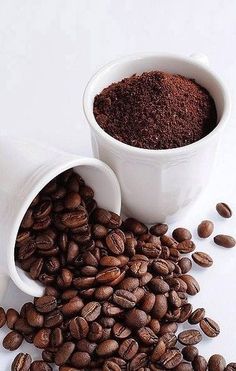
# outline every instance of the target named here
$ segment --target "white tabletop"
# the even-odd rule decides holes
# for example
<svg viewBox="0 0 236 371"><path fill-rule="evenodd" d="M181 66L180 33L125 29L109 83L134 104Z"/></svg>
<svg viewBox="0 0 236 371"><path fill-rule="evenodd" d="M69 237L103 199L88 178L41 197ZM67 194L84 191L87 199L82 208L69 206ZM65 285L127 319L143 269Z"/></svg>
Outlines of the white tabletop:
<svg viewBox="0 0 236 371"><path fill-rule="evenodd" d="M236 186L236 175L234 161L236 154L235 137L236 108L234 103L236 96L235 50L236 40L236 2L232 0L177 0L59 0L0 0L0 133L36 139L79 154L91 155L89 132L82 111L82 94L88 79L103 64L119 56L142 51L153 51L172 52L187 55L197 52L205 53L209 58L212 69L224 79L231 93L233 105L231 119L225 132L215 173L205 195L188 218L178 223L193 229L196 224L203 219L210 218L215 221L217 233L223 232L235 234L236 210L235 190ZM208 251L214 260L214 266L208 270L193 269L201 285L201 292L191 300L194 306L204 306L209 316L219 322L222 332L216 340L205 340L199 347L201 354L205 356L215 353L222 353L228 361L235 361L236 327L235 315L236 299L235 289L236 281L235 269L236 261L236 250L225 250L216 246L210 241L200 241L196 239L199 250ZM21 303L31 299L21 293L14 285L10 284L2 305L19 307ZM231 220L221 220L214 211L215 203L220 200L228 202L234 207L235 215ZM0 350L0 359L1 371L8 371L13 354ZM24 345L21 350L29 349L32 355L32 348ZM0 330L0 339L6 330Z"/></svg>

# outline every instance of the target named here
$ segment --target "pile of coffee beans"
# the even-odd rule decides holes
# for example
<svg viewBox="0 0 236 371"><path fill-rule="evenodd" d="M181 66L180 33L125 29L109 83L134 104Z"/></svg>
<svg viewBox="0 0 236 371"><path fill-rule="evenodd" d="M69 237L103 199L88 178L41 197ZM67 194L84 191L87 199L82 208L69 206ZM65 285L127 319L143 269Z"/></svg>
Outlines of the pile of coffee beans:
<svg viewBox="0 0 236 371"><path fill-rule="evenodd" d="M94 102L94 115L96 120L103 130L116 139L129 145L136 147L148 149L165 149L181 147L197 141L211 132L217 126L217 117L215 104L208 91L194 81L183 76L159 71L152 71L126 78L119 82L111 84L95 97Z"/></svg>
<svg viewBox="0 0 236 371"><path fill-rule="evenodd" d="M217 323L206 315L204 308L193 309L187 297L198 294L200 288L198 282L190 273L193 262L186 254L192 253L192 260L202 267L210 267L214 262L207 253L197 251L190 231L184 228L176 228L171 236L167 235L168 229L167 224L156 224L149 229L142 223L132 218L122 221L120 216L110 211L97 207L93 191L78 174L70 169L57 177L46 186L33 201L26 213L20 227L16 241L15 254L16 261L34 280L38 280L46 286L44 297L34 298L33 302L25 303L19 313L12 308L6 311L0 307L0 327L7 325L10 331L3 340L3 348L12 351L18 349L24 340L42 350L42 360L32 361L30 355L21 353L17 355L12 364L12 371L52 371L52 364L57 365L60 371L77 371L81 370L106 371L159 371L164 370L187 371L225 371L236 370L236 364L227 364L221 355L213 355L208 362L200 355L196 346L205 335L211 338L219 335L220 329ZM210 236L214 228L212 221L203 221L198 228L199 235L203 238ZM182 331L177 331L181 323L188 323L189 329Z"/></svg>

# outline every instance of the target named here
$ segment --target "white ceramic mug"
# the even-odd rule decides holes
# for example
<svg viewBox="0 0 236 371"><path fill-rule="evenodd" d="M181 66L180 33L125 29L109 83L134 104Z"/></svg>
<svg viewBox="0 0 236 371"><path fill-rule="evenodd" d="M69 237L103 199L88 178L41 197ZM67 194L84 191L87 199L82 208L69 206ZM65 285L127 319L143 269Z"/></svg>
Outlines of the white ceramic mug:
<svg viewBox="0 0 236 371"><path fill-rule="evenodd" d="M106 208L120 214L121 199L119 183L114 173L107 165L96 159L80 157L76 155L63 152L34 143L22 140L18 140L6 137L0 137L0 221L0 298L4 293L9 277L11 277L15 284L23 291L28 294L36 297L42 295L44 288L37 282L29 278L27 274L16 265L14 259L14 250L17 233L22 219L26 211L34 198L45 185L56 176L67 169L74 168L95 191L95 198L99 206Z"/></svg>
<svg viewBox="0 0 236 371"><path fill-rule="evenodd" d="M96 157L107 163L115 172L120 183L122 194L122 208L125 215L135 217L149 224L157 222L174 222L184 213L189 210L191 206L198 198L207 185L215 159L216 149L224 127L229 117L230 109L230 101L229 96L222 82L207 66L207 58L202 55L194 55L187 58L176 55L162 54L140 54L119 59L110 63L97 72L91 79L86 88L83 102L85 115L90 126L93 150ZM214 99L217 109L218 125L212 132L202 139L188 146L172 149L158 150L140 149L123 143L115 139L108 134L98 125L93 114L93 107L94 97L110 84L132 75L155 70L159 70L182 75L193 79L208 90Z"/></svg>

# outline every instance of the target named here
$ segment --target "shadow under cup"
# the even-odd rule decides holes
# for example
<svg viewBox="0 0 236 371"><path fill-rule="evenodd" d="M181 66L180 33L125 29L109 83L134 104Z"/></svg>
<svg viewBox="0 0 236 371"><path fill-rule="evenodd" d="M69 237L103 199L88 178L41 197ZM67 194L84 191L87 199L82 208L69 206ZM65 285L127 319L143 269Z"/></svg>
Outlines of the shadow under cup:
<svg viewBox="0 0 236 371"><path fill-rule="evenodd" d="M150 54L141 54L123 58L108 64L95 74L87 85L84 96L84 109L86 117L90 126L93 151L95 156L109 165L115 172L120 183L122 194L122 210L125 215L134 217L148 224L159 222L173 222L189 211L207 185L215 162L216 152L221 134L230 114L230 100L227 92L223 84L218 77L205 66L197 60L173 55L161 54L156 55ZM142 149L130 146L115 139L105 132L96 122L93 112L94 97L111 84L119 81L134 74L139 74L155 70L183 75L194 80L209 91L216 104L218 123L215 129L205 137L195 143L179 148L159 150Z"/></svg>

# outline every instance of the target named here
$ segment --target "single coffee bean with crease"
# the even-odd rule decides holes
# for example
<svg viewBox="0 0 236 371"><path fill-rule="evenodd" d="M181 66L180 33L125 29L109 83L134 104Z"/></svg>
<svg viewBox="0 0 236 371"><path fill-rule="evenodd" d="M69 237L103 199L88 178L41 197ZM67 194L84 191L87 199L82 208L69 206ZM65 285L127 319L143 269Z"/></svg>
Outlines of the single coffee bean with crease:
<svg viewBox="0 0 236 371"><path fill-rule="evenodd" d="M0 328L1 328L5 325L6 321L6 315L5 311L1 306L0 308Z"/></svg>
<svg viewBox="0 0 236 371"><path fill-rule="evenodd" d="M219 335L220 333L220 328L218 324L214 321L211 319L207 317L206 317L200 321L200 326L203 332L209 337L215 337Z"/></svg>
<svg viewBox="0 0 236 371"><path fill-rule="evenodd" d="M208 363L208 370L211 371L224 371L226 366L226 362L223 356L219 355L220 354L215 354L210 357Z"/></svg>
<svg viewBox="0 0 236 371"><path fill-rule="evenodd" d="M179 333L178 337L178 341L183 345L195 345L199 343L202 339L202 337L201 333L197 330L186 330Z"/></svg>
<svg viewBox="0 0 236 371"><path fill-rule="evenodd" d="M212 266L213 264L213 259L207 254L203 252L196 252L192 254L192 258L196 264L197 264L202 267L207 268Z"/></svg>
<svg viewBox="0 0 236 371"><path fill-rule="evenodd" d="M192 364L194 371L206 371L208 369L208 365L206 360L203 356L197 355L192 362Z"/></svg>
<svg viewBox="0 0 236 371"><path fill-rule="evenodd" d="M182 350L182 353L185 360L191 362L198 356L198 350L195 346L191 345L189 345L185 346Z"/></svg>
<svg viewBox="0 0 236 371"><path fill-rule="evenodd" d="M31 356L29 354L19 353L15 358L12 363L11 370L12 371L29 371L30 369L31 364L32 360Z"/></svg>
<svg viewBox="0 0 236 371"><path fill-rule="evenodd" d="M236 240L232 236L221 234L214 236L214 243L218 245L227 248L233 248L236 244Z"/></svg>
<svg viewBox="0 0 236 371"><path fill-rule="evenodd" d="M222 216L224 218L230 218L232 215L232 211L230 207L225 203L221 203L223 202L216 204L216 209L220 216Z"/></svg>
<svg viewBox="0 0 236 371"><path fill-rule="evenodd" d="M43 361L35 361L31 364L30 371L52 371L52 367L47 363Z"/></svg>
<svg viewBox="0 0 236 371"><path fill-rule="evenodd" d="M181 242L187 240L191 240L192 236L191 232L188 229L184 228L177 228L173 231L172 235L174 239L178 242Z"/></svg>

